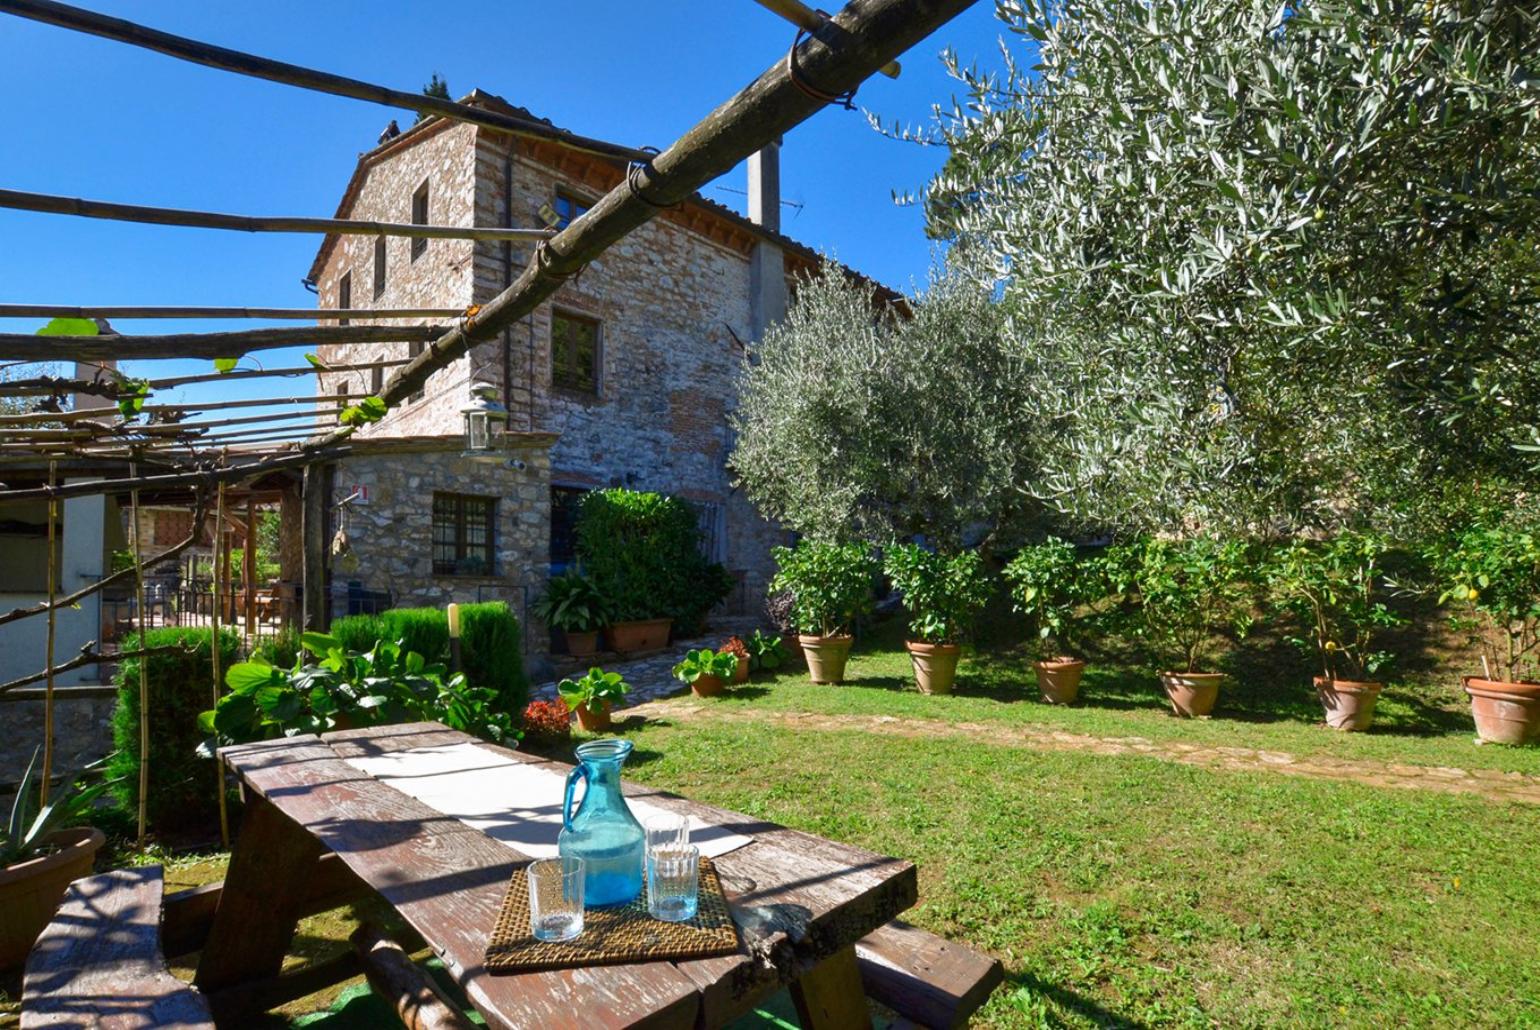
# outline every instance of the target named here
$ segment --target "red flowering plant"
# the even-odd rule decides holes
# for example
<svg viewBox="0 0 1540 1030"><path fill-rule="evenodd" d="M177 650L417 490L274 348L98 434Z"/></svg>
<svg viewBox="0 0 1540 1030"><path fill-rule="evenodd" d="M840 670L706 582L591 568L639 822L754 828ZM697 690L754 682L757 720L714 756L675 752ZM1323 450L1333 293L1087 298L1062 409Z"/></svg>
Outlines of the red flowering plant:
<svg viewBox="0 0 1540 1030"><path fill-rule="evenodd" d="M565 701L558 697L552 700L539 700L531 702L523 712L523 723L526 743L548 745L561 743L570 739L571 729L571 712Z"/></svg>

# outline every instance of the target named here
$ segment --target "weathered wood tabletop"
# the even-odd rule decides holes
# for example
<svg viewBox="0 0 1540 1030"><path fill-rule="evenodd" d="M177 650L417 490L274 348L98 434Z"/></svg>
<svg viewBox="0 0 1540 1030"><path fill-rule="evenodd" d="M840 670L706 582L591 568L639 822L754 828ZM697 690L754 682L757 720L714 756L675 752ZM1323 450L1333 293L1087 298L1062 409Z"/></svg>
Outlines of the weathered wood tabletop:
<svg viewBox="0 0 1540 1030"><path fill-rule="evenodd" d="M570 766L488 744L430 722L291 738L228 748L220 754L243 784L248 806L195 982L213 991L276 974L294 931L305 877L323 855L332 851L426 940L492 1027L720 1026L784 984L790 986L805 1023L843 1027L865 1010L853 944L915 903L917 887L914 865L628 782L624 793L754 838L751 843L714 860L751 953L696 961L658 962L511 975L489 973L483 964L485 946L511 873L529 859L514 849L366 774L346 759L455 743L473 743L514 761L536 763L564 777Z"/></svg>

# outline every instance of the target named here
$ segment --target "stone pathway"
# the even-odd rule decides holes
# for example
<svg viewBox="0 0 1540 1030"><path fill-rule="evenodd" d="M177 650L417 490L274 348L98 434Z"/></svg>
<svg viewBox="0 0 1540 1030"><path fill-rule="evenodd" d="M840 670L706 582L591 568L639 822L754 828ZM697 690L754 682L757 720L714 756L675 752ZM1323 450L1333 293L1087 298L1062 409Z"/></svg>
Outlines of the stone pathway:
<svg viewBox="0 0 1540 1030"><path fill-rule="evenodd" d="M702 647L718 647L734 634L746 636L762 625L758 619L720 619L713 622L711 631L700 637L674 642L664 651L629 661L596 662L608 672L619 672L633 688L627 699L627 707L689 691L688 687L673 677L672 669L683 657L687 651ZM551 700L557 696L557 679L532 686L530 699Z"/></svg>
<svg viewBox="0 0 1540 1030"><path fill-rule="evenodd" d="M1138 755L1211 769L1272 772L1317 779L1354 782L1379 787L1479 796L1487 799L1540 805L1540 776L1489 769L1465 769L1310 756L1250 748L1149 740L1141 737L1100 737L1056 730L1040 726L1012 726L995 723L955 722L886 716L849 715L728 709L695 700L666 705L643 704L629 710L626 714L667 719L672 722L705 721L758 722L811 731L855 731L910 738L987 739L992 744L1048 751L1075 751L1112 755Z"/></svg>

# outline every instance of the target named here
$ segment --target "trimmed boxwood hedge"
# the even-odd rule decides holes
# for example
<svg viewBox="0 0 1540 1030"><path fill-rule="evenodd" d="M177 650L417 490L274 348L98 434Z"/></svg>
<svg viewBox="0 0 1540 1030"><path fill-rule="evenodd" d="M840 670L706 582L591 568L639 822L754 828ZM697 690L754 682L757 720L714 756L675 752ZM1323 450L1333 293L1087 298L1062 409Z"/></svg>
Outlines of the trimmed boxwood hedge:
<svg viewBox="0 0 1540 1030"><path fill-rule="evenodd" d="M216 816L218 803L213 762L195 754L204 737L197 725L198 714L212 706L212 629L169 627L129 635L123 642L124 651L173 645L192 649L192 654L169 654L122 660L113 682L118 688L112 728L116 752L108 765L110 775L121 780L113 787L113 796L128 814L137 812L140 757L139 662L148 662L148 692L150 703L148 826L158 832L188 826ZM234 630L221 629L221 666L226 669L237 660L241 641Z"/></svg>

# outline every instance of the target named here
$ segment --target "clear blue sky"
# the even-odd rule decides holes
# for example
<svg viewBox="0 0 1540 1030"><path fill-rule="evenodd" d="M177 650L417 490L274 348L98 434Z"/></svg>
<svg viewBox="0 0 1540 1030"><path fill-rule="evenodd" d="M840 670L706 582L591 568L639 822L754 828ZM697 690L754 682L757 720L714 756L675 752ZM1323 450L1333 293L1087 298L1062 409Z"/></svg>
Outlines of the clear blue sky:
<svg viewBox="0 0 1540 1030"><path fill-rule="evenodd" d="M786 52L795 30L749 0L683 0L646 6L613 0L586 3L482 2L447 8L402 0L339 4L78 0L86 6L178 34L413 91L438 71L457 97L479 86L575 131L627 144L664 146ZM359 152L371 148L388 119L410 124L412 113L220 72L96 38L0 14L0 88L12 99L0 148L0 187L136 203L255 214L331 215ZM318 236L232 233L0 211L0 302L313 307L314 297L300 286L319 241ZM918 209L894 206L892 192L918 190L939 166L943 151L890 141L873 132L860 114L828 108L788 135L783 152L783 196L805 206L782 211L785 232L905 291L924 280L932 256ZM998 33L990 2L981 2L905 55L899 81L874 76L857 101L889 122L925 123L933 104L948 104L955 88L938 61L945 45L969 61L991 62ZM275 395L280 381L308 394L309 380L234 381L160 400ZM202 331L261 323L119 322L124 332ZM160 375L210 370L207 362L159 362L126 371ZM297 350L254 354L269 366L297 363ZM742 210L742 196L709 186L706 195ZM32 331L41 323L0 320L4 331ZM717 185L742 189L741 166ZM456 27L450 11L474 20Z"/></svg>

